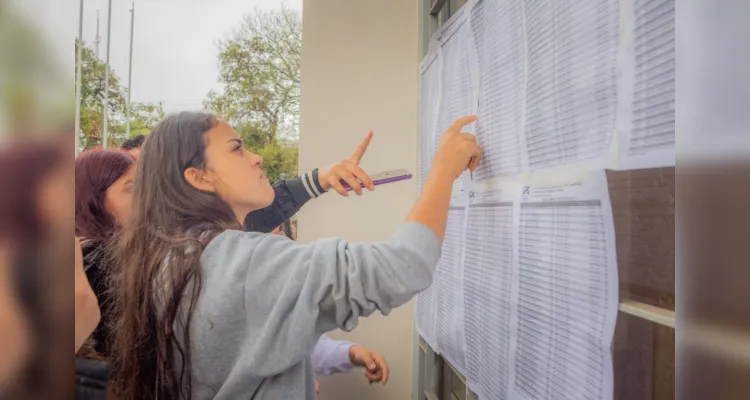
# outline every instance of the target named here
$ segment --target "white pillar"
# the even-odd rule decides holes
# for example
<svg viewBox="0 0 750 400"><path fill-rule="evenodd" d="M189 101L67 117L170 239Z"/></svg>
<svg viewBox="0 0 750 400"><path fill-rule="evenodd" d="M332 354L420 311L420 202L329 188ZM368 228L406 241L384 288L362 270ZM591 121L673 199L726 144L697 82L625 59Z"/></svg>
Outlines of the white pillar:
<svg viewBox="0 0 750 400"><path fill-rule="evenodd" d="M417 174L418 77L419 57L418 3L414 1L396 0L366 1L338 0L304 0L302 78L299 158L301 172L332 164L350 155L369 129L374 130L374 138L361 164L370 174L402 167ZM380 186L374 192L365 194L361 199L341 197L332 192L304 207L300 215L298 233L301 243L324 237L341 237L349 240L371 242L385 240L396 231L416 200L417 180L413 180ZM361 319L358 328L350 333L332 332L331 337L356 341L384 355L392 371L387 386L369 386L363 376L338 375L320 378L322 396L326 398L367 400L410 399L413 384L412 375L414 324L413 303L395 309L387 318L379 315Z"/></svg>

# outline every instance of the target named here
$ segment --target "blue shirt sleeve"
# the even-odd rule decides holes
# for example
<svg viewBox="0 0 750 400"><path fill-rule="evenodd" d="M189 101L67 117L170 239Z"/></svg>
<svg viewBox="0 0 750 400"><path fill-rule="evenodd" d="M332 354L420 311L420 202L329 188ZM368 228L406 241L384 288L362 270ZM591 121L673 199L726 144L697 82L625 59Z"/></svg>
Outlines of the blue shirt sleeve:
<svg viewBox="0 0 750 400"><path fill-rule="evenodd" d="M349 354L349 350L353 343L346 341L339 341L332 339L325 334L320 337L311 355L311 360L314 371L317 374L330 375L335 373L348 372L353 368Z"/></svg>

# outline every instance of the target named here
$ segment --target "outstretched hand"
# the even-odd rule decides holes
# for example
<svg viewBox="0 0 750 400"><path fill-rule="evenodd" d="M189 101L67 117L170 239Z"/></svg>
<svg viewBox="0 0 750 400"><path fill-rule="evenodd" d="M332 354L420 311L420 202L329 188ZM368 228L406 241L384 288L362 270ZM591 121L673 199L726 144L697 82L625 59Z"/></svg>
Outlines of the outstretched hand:
<svg viewBox="0 0 750 400"><path fill-rule="evenodd" d="M367 173L360 168L359 164L366 151L374 132L370 131L369 132L355 150L352 156L332 166L319 170L318 179L323 189L327 191L332 188L341 195L347 197L349 194L344 186L343 181L359 196L362 196L362 186L371 191L375 190L374 183Z"/></svg>
<svg viewBox="0 0 750 400"><path fill-rule="evenodd" d="M476 136L468 133L461 132L463 127L477 120L477 116L473 115L457 119L441 136L433 161L433 169L440 169L450 173L455 180L466 170L474 171L477 167L481 158L482 153L476 141Z"/></svg>

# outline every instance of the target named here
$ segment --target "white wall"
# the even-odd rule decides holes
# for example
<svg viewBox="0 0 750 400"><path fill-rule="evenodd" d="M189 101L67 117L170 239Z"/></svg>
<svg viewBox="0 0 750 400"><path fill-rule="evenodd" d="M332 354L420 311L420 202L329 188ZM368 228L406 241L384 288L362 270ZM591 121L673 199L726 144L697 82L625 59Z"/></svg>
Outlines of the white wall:
<svg viewBox="0 0 750 400"><path fill-rule="evenodd" d="M417 174L418 32L418 2L402 0L305 0L303 7L303 40L300 136L300 171L334 163L349 156L370 128L376 134L362 164L363 168L372 174L393 168L406 168ZM304 242L334 236L353 241L377 241L387 239L407 214L416 197L417 181L412 180L380 187L360 198L343 198L331 193L305 207L299 217L299 239ZM321 379L322 399L408 399L411 393L412 375L413 302L393 311L387 318L379 315L360 320L360 326L352 333L334 332L330 336L359 342L383 354L391 365L391 378L387 387L369 386L361 372Z"/></svg>

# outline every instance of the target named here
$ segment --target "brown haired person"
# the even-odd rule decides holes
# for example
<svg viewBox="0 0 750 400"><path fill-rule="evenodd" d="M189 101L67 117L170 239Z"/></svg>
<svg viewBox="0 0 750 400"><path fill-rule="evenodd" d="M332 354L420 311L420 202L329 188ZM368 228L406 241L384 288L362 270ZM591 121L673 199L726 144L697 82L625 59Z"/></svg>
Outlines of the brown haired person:
<svg viewBox="0 0 750 400"><path fill-rule="evenodd" d="M82 153L77 158L75 164L75 234L81 241L85 273L97 297L102 315L102 321L92 335L92 345L97 354L106 359L109 355L109 345L111 341L108 333L112 313L109 288L109 269L107 265L107 247L115 232L129 222L135 171L135 161L129 156L121 152L112 150L94 150Z"/></svg>
<svg viewBox="0 0 750 400"><path fill-rule="evenodd" d="M147 137L143 135L137 135L133 137L124 141L121 146L120 149L131 156L135 159L137 159L140 153L142 147Z"/></svg>
<svg viewBox="0 0 750 400"><path fill-rule="evenodd" d="M261 169L262 159L246 150L240 138L226 122L204 113L179 113L161 122L152 132L141 153L135 181L132 219L118 245L117 262L121 263L117 298L118 314L115 362L115 393L123 399L185 398L198 399L315 399L314 378L309 356L321 334L337 328L352 330L359 319L380 310L385 315L431 285L432 274L440 255L453 183L466 168L475 169L481 154L473 136L459 131L477 117L466 117L455 122L443 135L431 171L411 212L390 240L373 244L350 243L340 239L323 239L311 244L300 244L277 236L242 231L242 223L249 213L272 205L275 193ZM358 152L351 166L358 174L342 177L358 192L359 161L363 152ZM371 188L373 182L364 179L365 186Z"/></svg>
<svg viewBox="0 0 750 400"><path fill-rule="evenodd" d="M86 381L98 385L103 391L107 373L107 366L96 362L106 360L110 357L110 346L112 339L110 332L113 312L110 292L111 280L109 265L111 240L120 229L128 224L130 216L136 164L131 156L122 152L110 150L92 150L83 153L77 157L75 165L75 211L76 235L81 238L83 263L81 275L90 282L101 310L101 322L96 328L80 355L93 361L77 359L77 365L86 374ZM250 213L245 222L255 230L266 231L288 219L310 200L324 193L319 178L325 181L342 179L349 169L349 162L343 162L321 170L320 175L317 169L307 173L300 177L279 182L273 186L276 195L272 204L266 208ZM365 149L370 138L369 134L363 143ZM76 273L77 288L80 280Z"/></svg>
<svg viewBox="0 0 750 400"><path fill-rule="evenodd" d="M109 284L108 268L104 265L108 257L106 254L110 240L118 229L126 225L130 216L135 173L135 161L127 154L111 150L91 150L83 153L77 157L75 166L76 234L81 238L86 274L99 300L103 315L102 322L93 334L93 346L97 353L104 358L109 357L109 339L108 332L111 313L108 288ZM320 180L337 182L348 175L351 163L345 161L324 169L319 173L318 168L299 177L279 182L273 186L275 193L274 202L266 208L249 213L245 221L245 226L253 231L268 232L294 215L304 204L326 192L322 187ZM372 135L368 135L361 145L365 150ZM348 193L339 187L344 194Z"/></svg>

